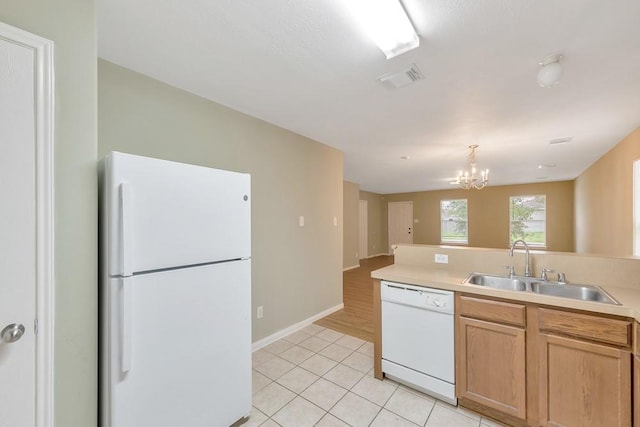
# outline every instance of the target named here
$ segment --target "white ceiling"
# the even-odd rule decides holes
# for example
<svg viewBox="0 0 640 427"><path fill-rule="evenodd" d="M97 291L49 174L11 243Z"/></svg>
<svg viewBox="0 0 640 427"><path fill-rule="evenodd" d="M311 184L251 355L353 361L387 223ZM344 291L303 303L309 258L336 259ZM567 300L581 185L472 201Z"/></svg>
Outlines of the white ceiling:
<svg viewBox="0 0 640 427"><path fill-rule="evenodd" d="M478 144L478 167L491 169L491 185L573 179L640 124L640 0L402 0L422 41L419 48L389 60L362 31L340 0L98 0L98 48L100 57L344 151L344 179L361 184L361 189L384 194L450 188L450 180L467 164L468 144ZM535 83L540 61L550 53L563 53L564 77L558 86L543 89ZM407 87L391 90L376 81L377 76L404 69L415 62L427 78ZM573 137L567 144L549 145L550 139ZM556 164L556 168L538 169L538 164Z"/></svg>

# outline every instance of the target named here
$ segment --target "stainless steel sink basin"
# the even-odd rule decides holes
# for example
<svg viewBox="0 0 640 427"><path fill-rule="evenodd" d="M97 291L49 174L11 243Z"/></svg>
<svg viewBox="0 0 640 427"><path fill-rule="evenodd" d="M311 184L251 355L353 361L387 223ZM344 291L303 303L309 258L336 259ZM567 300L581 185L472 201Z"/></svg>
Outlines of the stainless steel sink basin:
<svg viewBox="0 0 640 427"><path fill-rule="evenodd" d="M514 279L493 275L473 273L462 283L466 283L506 290L523 291L527 290L527 284L524 280Z"/></svg>
<svg viewBox="0 0 640 427"><path fill-rule="evenodd" d="M496 289L525 292L530 292L538 294L572 299L583 301L620 305L617 300L597 285L559 284L557 282L545 281L539 278L517 276L512 278L489 274L479 273L471 273L462 283L489 287Z"/></svg>
<svg viewBox="0 0 640 427"><path fill-rule="evenodd" d="M561 285L542 282L531 283L531 291L535 293L584 301L588 301L619 305L621 304L614 298L601 288L597 286L587 285L570 285L572 284Z"/></svg>

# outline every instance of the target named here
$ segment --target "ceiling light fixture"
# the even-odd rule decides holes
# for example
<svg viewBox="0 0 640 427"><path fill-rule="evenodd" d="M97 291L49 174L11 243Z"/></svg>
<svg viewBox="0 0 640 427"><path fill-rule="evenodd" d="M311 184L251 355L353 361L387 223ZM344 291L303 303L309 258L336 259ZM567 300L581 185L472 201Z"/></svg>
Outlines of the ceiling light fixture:
<svg viewBox="0 0 640 427"><path fill-rule="evenodd" d="M471 151L469 155L469 161L470 171L460 171L456 179L456 180L451 183L458 185L463 189L467 190L472 189L482 189L488 184L489 169L486 169L480 172L480 178L477 177L477 166L475 158L475 150L479 145L470 145L469 148Z"/></svg>
<svg viewBox="0 0 640 427"><path fill-rule="evenodd" d="M560 61L564 56L557 54L546 56L540 63L541 68L537 76L537 81L540 86L548 88L558 84L563 74L563 69L560 63Z"/></svg>
<svg viewBox="0 0 640 427"><path fill-rule="evenodd" d="M399 0L379 0L375 1L365 0L348 0L346 3L351 12L361 24L369 35L384 53L387 59L392 58L406 52L419 46L419 38L404 9Z"/></svg>

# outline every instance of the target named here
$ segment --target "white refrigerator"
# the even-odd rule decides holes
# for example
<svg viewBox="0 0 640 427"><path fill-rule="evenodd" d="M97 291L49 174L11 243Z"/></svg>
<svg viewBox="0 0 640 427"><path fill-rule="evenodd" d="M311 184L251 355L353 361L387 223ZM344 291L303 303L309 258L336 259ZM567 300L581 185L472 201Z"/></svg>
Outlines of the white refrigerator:
<svg viewBox="0 0 640 427"><path fill-rule="evenodd" d="M102 182L102 250L100 372L101 427L225 427L250 414L251 406L251 284L250 175L120 153L112 152L105 160Z"/></svg>

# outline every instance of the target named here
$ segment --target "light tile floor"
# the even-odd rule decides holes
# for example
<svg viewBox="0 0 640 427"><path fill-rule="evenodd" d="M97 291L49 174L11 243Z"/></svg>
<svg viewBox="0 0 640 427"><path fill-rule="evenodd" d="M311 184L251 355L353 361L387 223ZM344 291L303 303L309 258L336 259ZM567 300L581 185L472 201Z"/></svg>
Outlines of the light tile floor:
<svg viewBox="0 0 640 427"><path fill-rule="evenodd" d="M253 353L253 408L249 421L242 426L273 426L294 427L317 426L331 427L350 426L364 426L385 427L390 426L465 427L493 427L502 425L471 411L452 406L390 380L378 381L373 376L373 344L369 342L312 324Z"/></svg>

